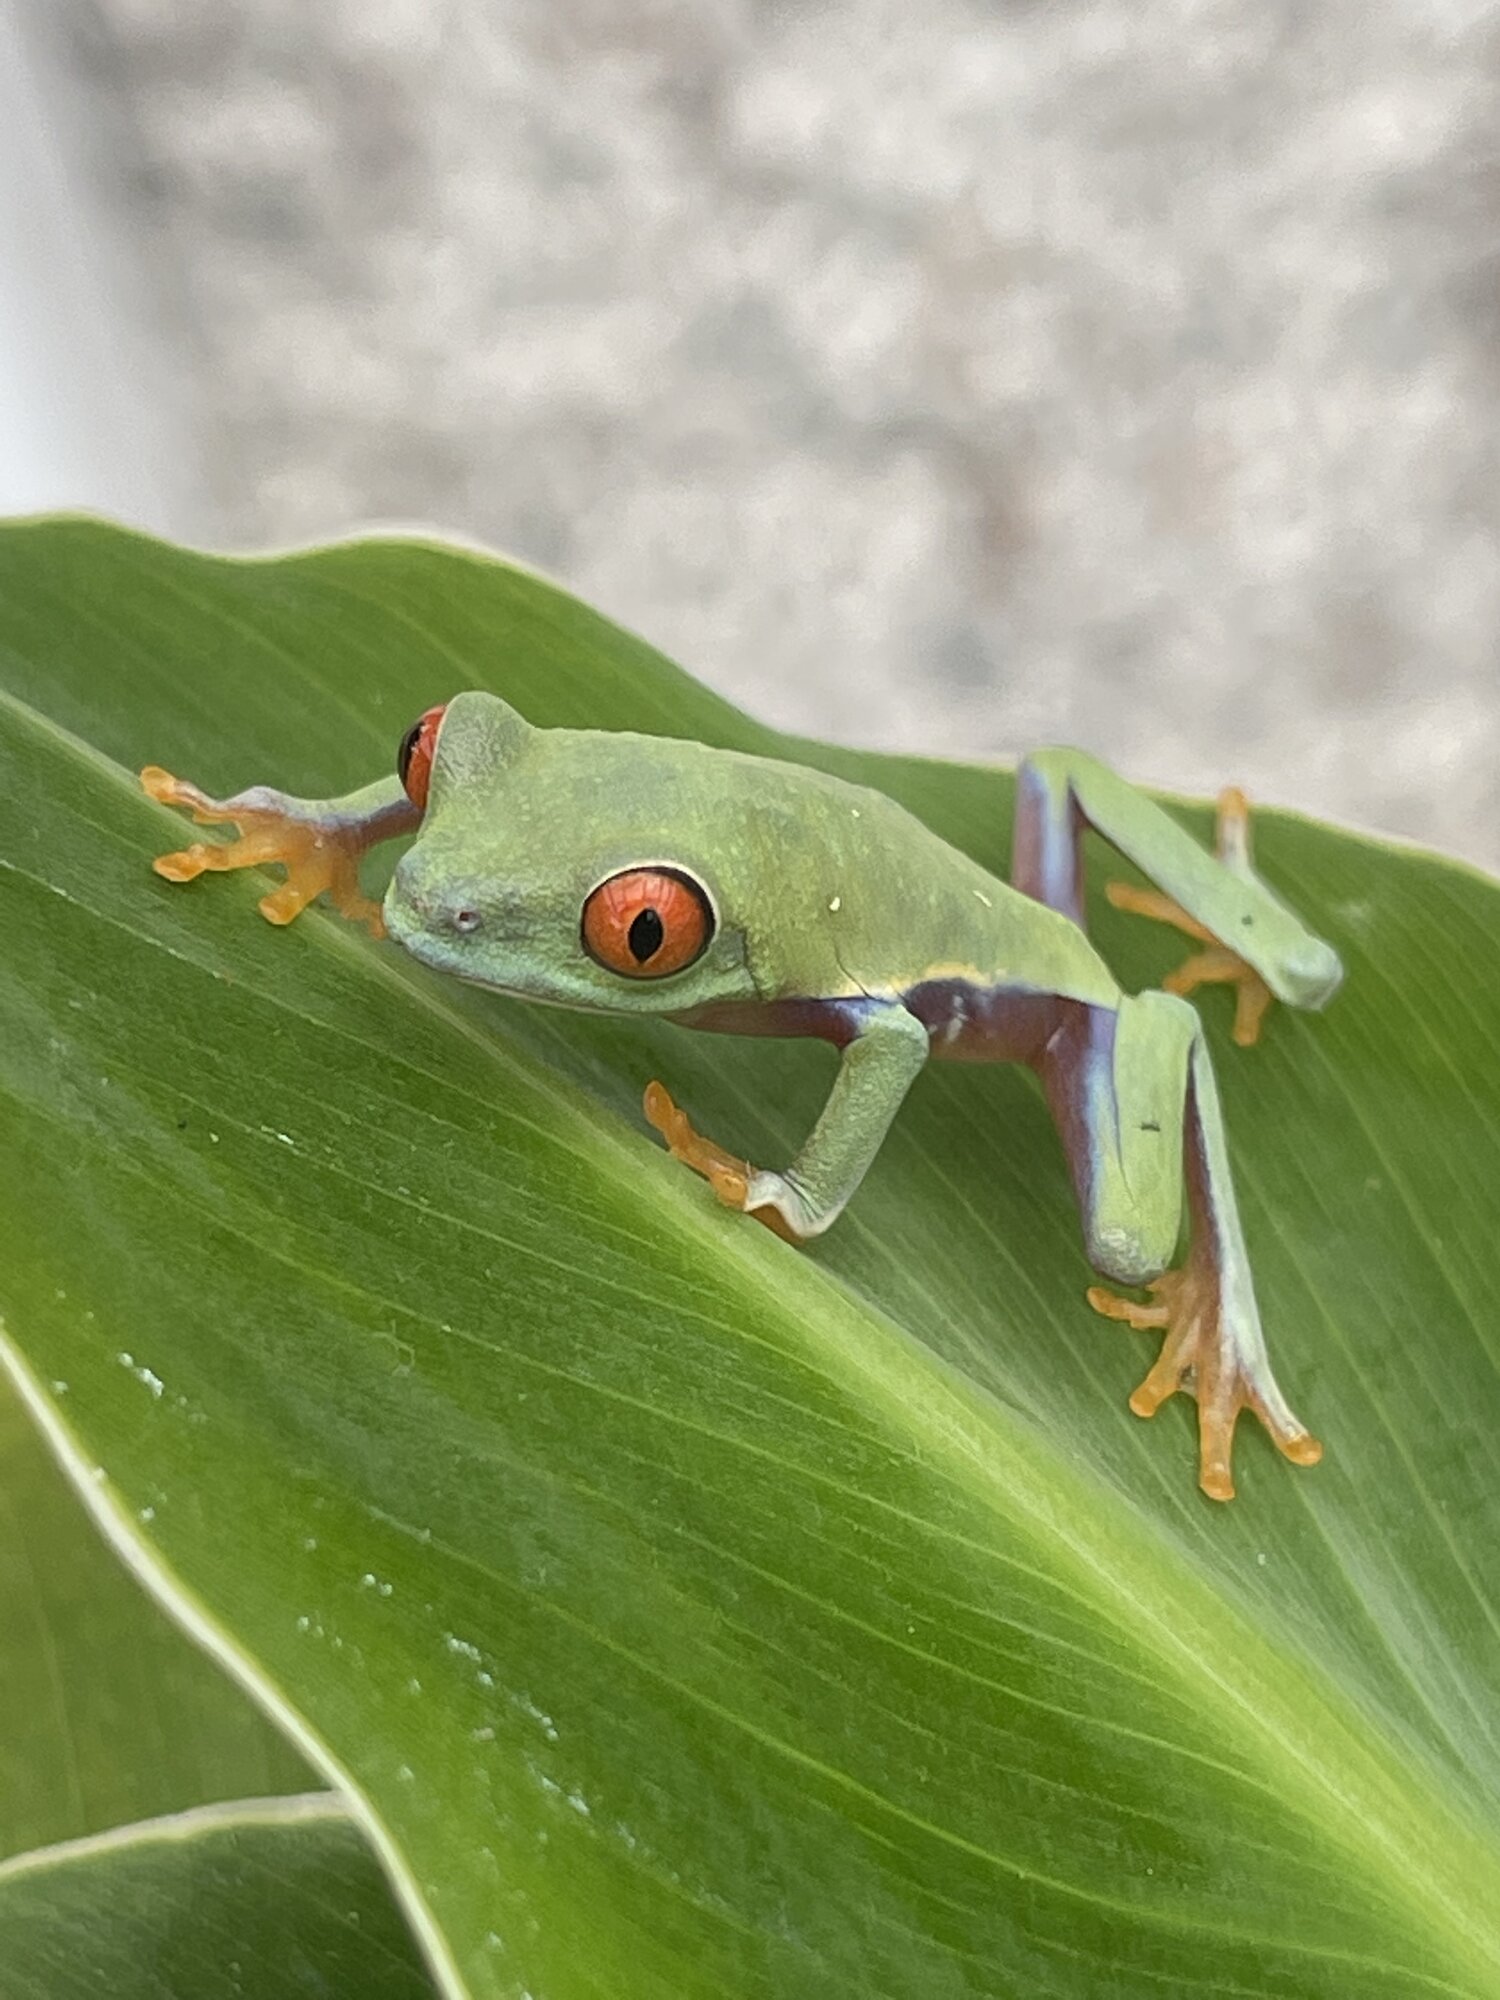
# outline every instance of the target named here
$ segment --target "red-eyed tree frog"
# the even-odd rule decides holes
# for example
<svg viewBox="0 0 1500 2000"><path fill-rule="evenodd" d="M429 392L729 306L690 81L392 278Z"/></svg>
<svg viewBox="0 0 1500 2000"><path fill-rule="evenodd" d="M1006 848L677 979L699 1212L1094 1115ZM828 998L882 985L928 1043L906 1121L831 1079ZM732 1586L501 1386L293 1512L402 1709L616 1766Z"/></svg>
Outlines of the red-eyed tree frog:
<svg viewBox="0 0 1500 2000"><path fill-rule="evenodd" d="M396 776L338 800L304 800L259 787L219 801L151 766L141 777L153 798L235 826L240 838L163 855L153 865L169 880L277 861L287 877L259 906L272 923L288 923L319 893L432 968L525 999L733 1033L823 1037L843 1053L830 1098L802 1149L785 1172L754 1169L698 1135L658 1082L646 1089L645 1116L728 1207L749 1212L794 1242L819 1235L853 1197L917 1073L928 1059L1025 1062L1039 1075L1072 1171L1089 1259L1103 1278L1148 1292L1143 1305L1091 1288L1097 1311L1163 1333L1159 1356L1130 1402L1145 1417L1179 1389L1197 1397L1202 1490L1231 1498L1231 1438L1240 1408L1254 1409L1285 1456L1308 1466L1321 1448L1282 1395L1268 1360L1236 1205L1215 1077L1196 1010L1179 996L1206 979L1237 984L1236 1039L1251 1042L1269 999L1320 1008L1340 984L1341 962L1267 887L1251 866L1244 800L1222 798L1215 858L1156 805L1087 754L1053 749L1028 757L1019 769L1012 882L1002 883L884 795L811 769L678 740L532 726L497 696L469 691L424 714L401 743ZM1092 826L1160 888L1112 891L1117 902L1177 924L1205 946L1160 992L1125 995L1085 935L1081 834ZM360 857L378 841L415 833L379 908L359 890ZM1170 1270L1186 1209L1190 1237L1183 1266Z"/></svg>

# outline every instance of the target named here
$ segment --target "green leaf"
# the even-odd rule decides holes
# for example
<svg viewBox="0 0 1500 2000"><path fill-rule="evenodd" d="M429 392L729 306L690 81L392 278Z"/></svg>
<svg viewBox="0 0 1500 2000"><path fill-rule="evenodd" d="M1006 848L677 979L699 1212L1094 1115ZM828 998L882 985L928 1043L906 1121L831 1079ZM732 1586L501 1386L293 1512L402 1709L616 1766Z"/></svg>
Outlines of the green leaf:
<svg viewBox="0 0 1500 2000"><path fill-rule="evenodd" d="M432 1990L362 1836L325 1793L208 1807L0 1862L0 1955L6 2000L282 2000L325 2000L334 1993L356 2000L430 2000Z"/></svg>
<svg viewBox="0 0 1500 2000"><path fill-rule="evenodd" d="M6 1381L0 1380L0 1716L0 1857L225 1798L304 1789L311 1782L306 1765L243 1696L165 1617L104 1546Z"/></svg>
<svg viewBox="0 0 1500 2000"><path fill-rule="evenodd" d="M672 1996L1492 1995L1500 1985L1496 1712L1496 1335L1488 1261L1500 1196L1500 890L1468 870L1268 814L1258 828L1265 872L1346 955L1349 983L1325 1018L1277 1014L1253 1053L1226 1046L1221 994L1207 1000L1267 1329L1285 1383L1329 1450L1321 1468L1295 1472L1246 1427L1231 1508L1196 1494L1190 1405L1140 1425L1124 1407L1150 1348L1094 1317L1061 1155L1035 1088L1014 1070L932 1066L846 1218L809 1254L723 1212L642 1130L639 1089L661 1074L704 1130L774 1165L805 1135L829 1079L829 1052L529 1011L441 981L329 918L272 932L240 877L173 890L146 867L178 827L134 791L129 771L156 760L216 790L259 781L326 794L378 775L413 715L464 685L499 688L536 722L633 726L765 750L776 741L547 583L498 563L399 541L250 565L189 555L85 523L40 523L0 536L0 1295L14 1374L116 1545L351 1794L449 1990L579 2000ZM885 786L989 866L1004 868L1011 785L1002 774L784 746ZM1101 908L1096 934L1127 984L1150 984L1172 960L1170 938Z"/></svg>

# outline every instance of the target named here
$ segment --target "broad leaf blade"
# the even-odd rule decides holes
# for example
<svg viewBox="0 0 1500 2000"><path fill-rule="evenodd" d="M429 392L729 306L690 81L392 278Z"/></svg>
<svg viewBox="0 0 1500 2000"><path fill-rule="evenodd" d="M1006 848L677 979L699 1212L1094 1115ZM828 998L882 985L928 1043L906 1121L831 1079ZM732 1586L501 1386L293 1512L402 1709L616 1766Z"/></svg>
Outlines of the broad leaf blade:
<svg viewBox="0 0 1500 2000"><path fill-rule="evenodd" d="M6 1382L0 1381L0 1824L0 1857L226 1797L304 1790L310 1781L306 1765L260 1714L164 1616L106 1549ZM65 1398L66 1382L53 1380L48 1393Z"/></svg>
<svg viewBox="0 0 1500 2000"><path fill-rule="evenodd" d="M255 920L247 881L170 891L144 869L169 828L116 769L160 760L216 788L262 779L322 792L368 779L418 710L462 685L495 685L536 721L652 727L765 749L770 741L625 636L526 574L416 545L367 545L269 565L217 564L80 524L41 524L0 542L0 1117L0 1296L34 1400L72 1461L105 1470L93 1500L252 1679L357 1786L412 1906L475 1993L678 1994L1485 1993L1495 1984L1494 1353L1484 1264L1500 1186L1500 1057L1481 1000L1500 976L1496 888L1470 873L1272 818L1261 829L1266 870L1348 954L1350 985L1324 1020L1275 1019L1264 1050L1219 1057L1266 1318L1284 1375L1330 1456L1299 1476L1247 1434L1236 1506L1214 1510L1193 1491L1189 1411L1137 1425L1122 1403L1146 1356L1089 1315L1066 1178L1038 1098L1015 1073L936 1069L922 1080L850 1216L809 1256L720 1213L639 1134L639 1086L660 1072L709 1131L775 1164L801 1139L827 1082L827 1052L572 1020L452 990L322 918L277 936ZM838 755L999 867L1011 788L999 775ZM1105 916L1098 932L1126 982L1147 983L1167 962L1167 941Z"/></svg>
<svg viewBox="0 0 1500 2000"><path fill-rule="evenodd" d="M361 1834L322 1794L208 1808L16 1858L0 1867L0 1958L8 2000L284 2000L429 2000L433 1991Z"/></svg>

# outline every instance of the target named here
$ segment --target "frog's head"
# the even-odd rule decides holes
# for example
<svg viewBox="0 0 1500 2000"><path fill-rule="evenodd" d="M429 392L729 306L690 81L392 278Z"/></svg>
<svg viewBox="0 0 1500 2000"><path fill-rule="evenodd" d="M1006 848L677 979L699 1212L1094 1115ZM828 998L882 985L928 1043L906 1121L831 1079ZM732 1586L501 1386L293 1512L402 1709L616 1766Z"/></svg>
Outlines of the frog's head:
<svg viewBox="0 0 1500 2000"><path fill-rule="evenodd" d="M421 719L401 747L402 780L425 813L415 842L396 868L383 909L390 934L419 960L440 970L527 999L614 1013L673 1014L714 1002L754 1000L743 914L736 893L745 823L753 791L734 768L745 762L691 743L623 734L534 728L497 696L466 692Z"/></svg>

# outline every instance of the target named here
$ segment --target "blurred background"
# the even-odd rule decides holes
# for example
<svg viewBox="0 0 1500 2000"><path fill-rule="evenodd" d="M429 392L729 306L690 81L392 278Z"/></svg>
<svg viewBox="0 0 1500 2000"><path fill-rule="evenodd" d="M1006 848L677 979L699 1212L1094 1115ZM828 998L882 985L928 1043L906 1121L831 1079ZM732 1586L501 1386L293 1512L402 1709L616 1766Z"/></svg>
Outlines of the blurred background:
<svg viewBox="0 0 1500 2000"><path fill-rule="evenodd" d="M1058 738L1095 748L1135 777L1190 791L1238 778L1257 795L1500 862L1500 116L1500 8L1456 0L821 0L0 0L0 510L86 506L205 545L255 550L390 523L447 529L540 565L767 721L853 743L997 758Z"/></svg>

